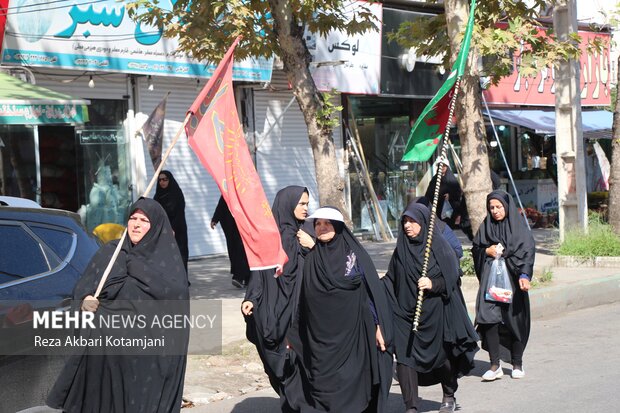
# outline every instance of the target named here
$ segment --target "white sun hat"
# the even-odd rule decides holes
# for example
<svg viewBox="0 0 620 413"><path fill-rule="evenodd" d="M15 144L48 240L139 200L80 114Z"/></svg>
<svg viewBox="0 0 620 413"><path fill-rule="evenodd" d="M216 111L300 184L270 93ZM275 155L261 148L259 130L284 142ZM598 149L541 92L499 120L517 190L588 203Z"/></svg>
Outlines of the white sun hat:
<svg viewBox="0 0 620 413"><path fill-rule="evenodd" d="M344 218L341 212L336 209L332 207L322 207L317 209L314 213L307 217L306 219L325 219L337 221L344 222Z"/></svg>

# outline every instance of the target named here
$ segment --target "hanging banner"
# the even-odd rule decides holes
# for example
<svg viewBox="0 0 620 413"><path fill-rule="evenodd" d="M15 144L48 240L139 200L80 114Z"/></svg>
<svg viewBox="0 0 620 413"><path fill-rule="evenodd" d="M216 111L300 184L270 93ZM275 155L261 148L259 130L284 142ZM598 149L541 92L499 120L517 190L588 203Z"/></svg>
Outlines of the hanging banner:
<svg viewBox="0 0 620 413"><path fill-rule="evenodd" d="M154 27L141 25L130 18L125 7L126 1L107 0L94 2L90 0L68 0L51 7L48 0L13 0L8 14L2 63L66 69L202 78L210 78L217 65L193 59L185 53L177 52L178 39L164 38L161 31ZM233 81L266 82L271 80L273 59L256 58L233 63Z"/></svg>

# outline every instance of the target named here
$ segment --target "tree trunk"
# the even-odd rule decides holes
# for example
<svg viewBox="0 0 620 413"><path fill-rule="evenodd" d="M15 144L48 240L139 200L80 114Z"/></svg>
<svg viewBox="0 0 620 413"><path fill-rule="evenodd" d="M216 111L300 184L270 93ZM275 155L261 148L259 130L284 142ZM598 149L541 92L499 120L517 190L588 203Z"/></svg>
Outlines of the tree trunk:
<svg viewBox="0 0 620 413"><path fill-rule="evenodd" d="M294 17L288 0L269 0L271 10L274 21L274 31L279 42L284 69L305 120L308 130L308 135L313 154L316 173L316 178L320 205L331 205L337 207L346 215L347 211L344 200L344 181L339 172L331 127L321 124L318 120L320 111L324 105L322 96L317 89L309 69L310 54L303 39L303 28Z"/></svg>
<svg viewBox="0 0 620 413"><path fill-rule="evenodd" d="M620 93L617 93L613 117L613 125L612 129L613 133L612 145L611 168L609 180L608 220L609 224L611 224L616 234L620 235ZM618 71L617 79L620 80L620 71ZM617 62L620 64L620 57Z"/></svg>
<svg viewBox="0 0 620 413"><path fill-rule="evenodd" d="M474 235L487 214L486 201L486 195L492 191L485 128L481 108L479 77L477 73L472 73L472 68L475 68L476 58L475 54L472 50L468 59L467 70L461 81L459 94L455 112L458 120L458 128L461 145L461 155L463 166L463 190ZM455 61L462 42L462 34L469 15L469 0L447 0L444 4L449 37L450 38L451 62Z"/></svg>

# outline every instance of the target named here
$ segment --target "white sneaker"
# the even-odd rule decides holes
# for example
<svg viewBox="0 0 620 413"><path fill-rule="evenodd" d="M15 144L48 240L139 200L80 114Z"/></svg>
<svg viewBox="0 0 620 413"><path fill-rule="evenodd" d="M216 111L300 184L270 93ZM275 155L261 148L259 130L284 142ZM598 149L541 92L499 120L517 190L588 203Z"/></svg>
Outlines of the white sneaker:
<svg viewBox="0 0 620 413"><path fill-rule="evenodd" d="M490 369L483 374L482 379L484 381L493 381L502 377L504 373L501 367L501 366L496 370L494 371Z"/></svg>
<svg viewBox="0 0 620 413"><path fill-rule="evenodd" d="M513 369L511 375L512 378L515 379L520 379L525 377L525 373L523 369L523 368L519 369Z"/></svg>

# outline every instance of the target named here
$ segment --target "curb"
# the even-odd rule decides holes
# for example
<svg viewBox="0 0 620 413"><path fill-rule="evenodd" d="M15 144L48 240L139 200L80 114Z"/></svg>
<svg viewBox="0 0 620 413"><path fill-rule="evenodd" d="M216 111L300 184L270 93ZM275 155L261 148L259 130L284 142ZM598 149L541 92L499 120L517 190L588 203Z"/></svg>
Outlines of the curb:
<svg viewBox="0 0 620 413"><path fill-rule="evenodd" d="M610 268L620 268L620 257L590 257L568 256L554 256L553 263L555 267L587 267Z"/></svg>
<svg viewBox="0 0 620 413"><path fill-rule="evenodd" d="M539 319L554 316L581 309L588 308L620 301L620 275L614 275L608 277L586 280L568 285L551 286L534 290L530 292L530 303L532 319Z"/></svg>

